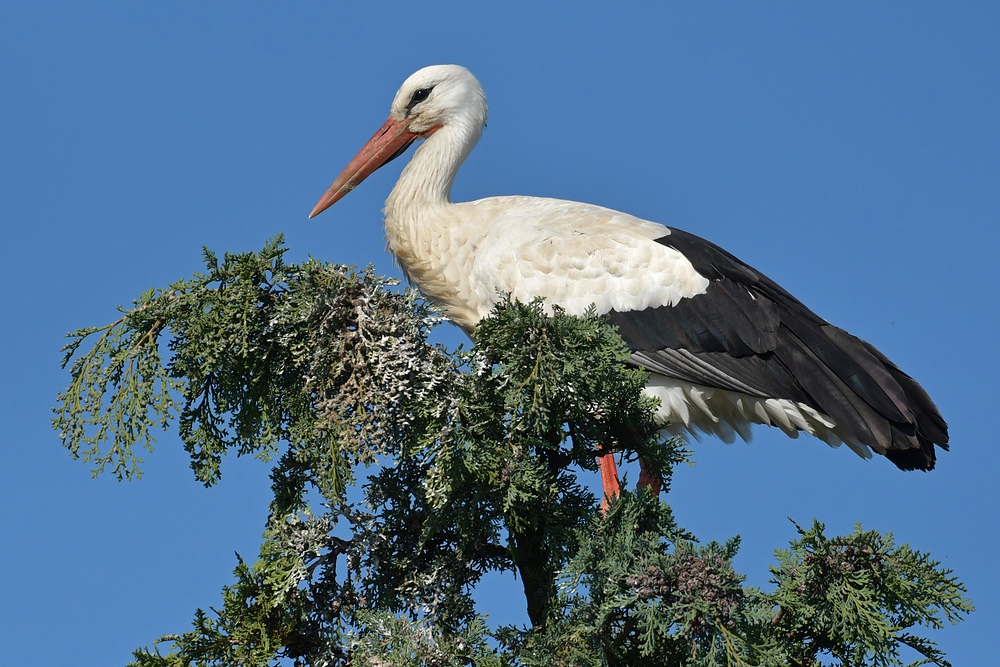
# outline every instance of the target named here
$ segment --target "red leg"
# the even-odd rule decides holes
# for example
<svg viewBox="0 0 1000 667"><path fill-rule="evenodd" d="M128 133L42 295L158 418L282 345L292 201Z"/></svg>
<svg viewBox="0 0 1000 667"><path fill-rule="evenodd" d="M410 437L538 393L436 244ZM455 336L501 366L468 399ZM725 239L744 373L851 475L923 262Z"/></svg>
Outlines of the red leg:
<svg viewBox="0 0 1000 667"><path fill-rule="evenodd" d="M636 489L650 488L654 496L659 496L661 489L661 482L658 475L650 473L646 463L644 459L640 458L640 474Z"/></svg>
<svg viewBox="0 0 1000 667"><path fill-rule="evenodd" d="M604 495L601 505L602 514L608 510L611 501L618 497L620 493L620 487L616 465L613 454L609 453L598 457Z"/></svg>

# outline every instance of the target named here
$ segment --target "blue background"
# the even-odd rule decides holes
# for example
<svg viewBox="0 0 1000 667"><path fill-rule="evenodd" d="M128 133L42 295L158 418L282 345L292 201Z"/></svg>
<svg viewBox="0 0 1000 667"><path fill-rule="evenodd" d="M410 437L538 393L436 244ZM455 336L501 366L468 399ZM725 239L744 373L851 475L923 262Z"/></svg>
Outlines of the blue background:
<svg viewBox="0 0 1000 667"><path fill-rule="evenodd" d="M427 64L451 62L467 65L484 83L491 105L489 128L455 183L455 199L527 193L593 202L676 226L710 239L771 276L830 321L874 343L928 390L951 425L953 449L932 473L901 473L881 457L869 462L806 437L793 442L778 432L759 428L753 445L696 444L697 466L679 469L670 499L681 522L705 540L745 537L737 565L755 583L765 585L773 550L795 536L788 518L826 521L831 532L850 532L856 520L930 552L964 579L979 610L966 622L934 634L956 665L990 663L1000 618L995 536L998 526L997 355L1000 171L1000 4L978 3L470 3L373 3L4 3L0 8L0 190L4 286L0 338L0 656L3 665L115 665L163 633L188 630L194 608L215 605L239 553L254 557L268 502L267 466L255 460L227 460L221 485L206 490L194 481L174 432L163 435L137 483L91 478L86 466L69 458L49 426L50 408L69 377L58 365L65 331L115 319L115 306L199 269L202 244L221 252L259 249L274 233L285 232L294 262L312 256L399 274L384 250L380 208L403 164L397 160L315 221L305 216L333 178L385 118L393 94L406 75ZM518 582L491 576L481 606L496 622L524 620ZM440 337L456 345L463 337L448 325Z"/></svg>

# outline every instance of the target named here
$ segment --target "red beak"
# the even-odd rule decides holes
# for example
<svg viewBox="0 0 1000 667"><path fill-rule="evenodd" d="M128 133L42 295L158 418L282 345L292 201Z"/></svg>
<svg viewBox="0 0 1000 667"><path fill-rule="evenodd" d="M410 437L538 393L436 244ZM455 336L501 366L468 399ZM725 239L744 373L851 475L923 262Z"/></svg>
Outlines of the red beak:
<svg viewBox="0 0 1000 667"><path fill-rule="evenodd" d="M421 135L410 132L406 121L397 121L390 117L386 122L362 148L331 185L310 213L309 218L314 217L332 205L353 189L376 170L404 152Z"/></svg>

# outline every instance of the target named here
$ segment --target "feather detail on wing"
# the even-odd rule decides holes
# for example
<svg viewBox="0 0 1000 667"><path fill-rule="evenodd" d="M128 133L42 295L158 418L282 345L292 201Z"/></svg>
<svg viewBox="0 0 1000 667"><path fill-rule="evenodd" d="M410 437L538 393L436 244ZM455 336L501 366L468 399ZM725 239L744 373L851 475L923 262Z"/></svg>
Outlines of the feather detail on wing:
<svg viewBox="0 0 1000 667"><path fill-rule="evenodd" d="M903 469L933 469L935 461L935 444L947 450L947 426L923 388L869 344L822 320L777 284L713 244L677 229L655 241L679 251L710 284L704 293L685 298L673 305L608 313L633 351L633 363L681 386L698 388L697 398L685 389L694 408L705 402L704 390L724 392L732 396L710 396L717 421L729 412L728 421L738 421L742 417L758 423L770 423L787 431L806 430L831 443L843 441L863 455L869 446ZM779 410L768 401L788 403Z"/></svg>

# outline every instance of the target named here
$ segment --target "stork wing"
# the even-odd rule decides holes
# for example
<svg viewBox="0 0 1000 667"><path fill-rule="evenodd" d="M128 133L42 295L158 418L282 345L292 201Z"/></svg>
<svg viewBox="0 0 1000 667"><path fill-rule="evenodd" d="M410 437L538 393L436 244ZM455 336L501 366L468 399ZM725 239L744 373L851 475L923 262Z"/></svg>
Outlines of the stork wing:
<svg viewBox="0 0 1000 667"><path fill-rule="evenodd" d="M498 290L525 301L539 296L573 314L581 314L593 303L616 324L633 352L632 363L660 375L694 385L734 392L756 398L788 400L834 419L838 437L877 450L903 469L932 469L935 461L934 444L947 448L947 425L923 389L869 344L826 322L770 279L718 247L691 234L605 208L575 202L527 197L497 197L467 203L463 219L481 234L473 252L470 293L477 304L475 322L490 310Z"/></svg>
<svg viewBox="0 0 1000 667"><path fill-rule="evenodd" d="M826 322L770 279L713 244L685 232L673 229L655 242L677 250L710 282L706 290L670 305L636 310L613 310L608 313L633 351L633 363L656 373L702 385L764 397L783 398L803 403L833 418L842 431L881 452L903 469L932 469L935 461L934 443L947 448L947 426L928 395L912 378L901 371L873 346Z"/></svg>

